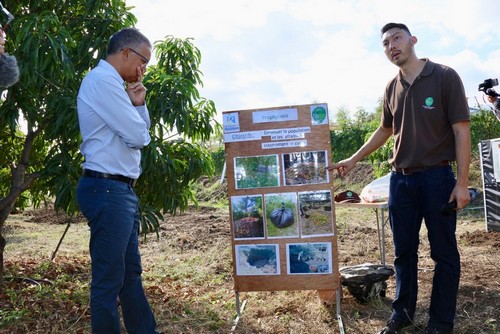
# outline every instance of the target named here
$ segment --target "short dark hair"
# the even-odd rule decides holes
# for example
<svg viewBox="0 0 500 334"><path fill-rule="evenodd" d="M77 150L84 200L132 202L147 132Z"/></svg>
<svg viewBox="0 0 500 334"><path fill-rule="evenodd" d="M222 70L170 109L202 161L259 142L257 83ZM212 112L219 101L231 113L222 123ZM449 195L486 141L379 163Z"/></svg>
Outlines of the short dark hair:
<svg viewBox="0 0 500 334"><path fill-rule="evenodd" d="M381 30L381 35L382 35L389 30L394 28L398 28L404 30L411 36L411 33L409 29L405 24L399 23L388 23L384 25Z"/></svg>
<svg viewBox="0 0 500 334"><path fill-rule="evenodd" d="M109 55L115 54L119 52L123 49L128 47L135 48L139 47L140 45L145 44L152 48L151 41L145 36L138 30L134 28L125 28L112 35L109 41L107 53Z"/></svg>

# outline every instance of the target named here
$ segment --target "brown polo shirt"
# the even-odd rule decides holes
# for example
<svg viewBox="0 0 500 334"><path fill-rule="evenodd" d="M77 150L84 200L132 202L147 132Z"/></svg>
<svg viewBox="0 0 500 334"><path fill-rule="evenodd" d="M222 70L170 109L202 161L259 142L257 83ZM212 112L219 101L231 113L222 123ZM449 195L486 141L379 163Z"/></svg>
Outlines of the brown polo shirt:
<svg viewBox="0 0 500 334"><path fill-rule="evenodd" d="M451 124L470 120L469 110L462 82L458 74L452 68L432 62L425 58L426 63L421 73L411 85L403 79L400 72L387 86L384 97L384 107L381 120L384 128L392 128L394 139L394 148L389 161L394 167L401 168L428 167L437 165L444 160L452 161L456 160L454 135Z"/></svg>

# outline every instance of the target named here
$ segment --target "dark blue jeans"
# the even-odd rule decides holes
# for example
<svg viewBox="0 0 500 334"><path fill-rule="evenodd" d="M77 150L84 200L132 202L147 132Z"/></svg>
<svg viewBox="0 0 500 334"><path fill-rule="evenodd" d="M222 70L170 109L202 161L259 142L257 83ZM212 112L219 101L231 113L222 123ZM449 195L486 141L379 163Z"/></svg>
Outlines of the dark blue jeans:
<svg viewBox="0 0 500 334"><path fill-rule="evenodd" d="M86 177L81 177L77 189L77 199L82 213L87 219L91 230L90 248L92 275L90 303L91 311L92 332L102 334L120 333L120 326L117 302L119 297L125 326L129 333L139 333L150 334L155 333L156 323L143 289L141 277L142 270L138 242L139 219L138 200L133 188L125 183L119 181Z"/></svg>
<svg viewBox="0 0 500 334"><path fill-rule="evenodd" d="M418 289L418 260L419 232L424 219L428 232L428 238L431 250L431 257L435 263L434 274L429 314L429 325L439 329L453 329L460 274L460 257L455 236L456 226L456 212L444 216L440 211L441 206L447 203L456 181L450 166L446 166L427 170L408 175L392 172L390 184L389 206L391 226L393 235L395 252L396 290L395 298L393 302L393 318L405 321L413 320L416 306Z"/></svg>

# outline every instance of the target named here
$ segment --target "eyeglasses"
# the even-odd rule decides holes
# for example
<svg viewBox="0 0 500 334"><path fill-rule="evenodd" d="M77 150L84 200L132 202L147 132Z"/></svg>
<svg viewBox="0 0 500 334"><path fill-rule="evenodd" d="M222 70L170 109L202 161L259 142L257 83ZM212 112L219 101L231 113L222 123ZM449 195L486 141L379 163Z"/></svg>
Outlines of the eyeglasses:
<svg viewBox="0 0 500 334"><path fill-rule="evenodd" d="M138 52L131 48L129 48L131 51L137 55L142 58L143 62L144 67L145 66L149 63L150 59L149 59Z"/></svg>

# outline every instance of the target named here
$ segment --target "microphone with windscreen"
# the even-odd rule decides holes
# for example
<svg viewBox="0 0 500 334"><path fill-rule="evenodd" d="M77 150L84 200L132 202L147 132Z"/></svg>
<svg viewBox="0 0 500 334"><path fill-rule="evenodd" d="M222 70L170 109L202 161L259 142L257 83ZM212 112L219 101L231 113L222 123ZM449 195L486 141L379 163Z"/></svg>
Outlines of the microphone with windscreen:
<svg viewBox="0 0 500 334"><path fill-rule="evenodd" d="M443 205L441 208L441 213L444 215L448 215L454 210L457 208L457 204L456 201L452 201ZM480 191L475 188L469 188L470 202L474 201L478 196L480 192Z"/></svg>
<svg viewBox="0 0 500 334"><path fill-rule="evenodd" d="M5 88L9 87L13 85L18 82L19 78L19 70L16 58L13 56L6 54L0 55L0 87Z"/></svg>

